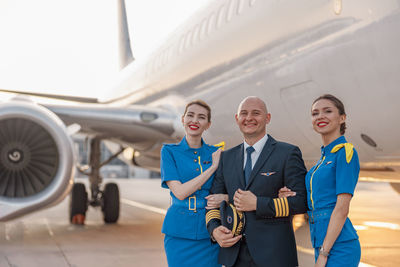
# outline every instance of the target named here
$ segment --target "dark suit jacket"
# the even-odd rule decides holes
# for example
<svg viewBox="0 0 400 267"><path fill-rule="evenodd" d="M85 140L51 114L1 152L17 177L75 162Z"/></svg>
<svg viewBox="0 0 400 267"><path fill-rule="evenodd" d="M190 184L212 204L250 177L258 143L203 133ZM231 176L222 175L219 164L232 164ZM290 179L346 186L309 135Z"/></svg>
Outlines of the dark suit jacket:
<svg viewBox="0 0 400 267"><path fill-rule="evenodd" d="M243 144L237 146L222 153L220 163L210 193L228 193L229 201L233 204L233 196L238 188L249 190L257 196L257 211L245 212L246 222L244 232L249 251L255 263L259 266L293 267L298 265L295 239L291 221L292 215L306 212L306 194L305 181L306 169L299 148L290 144L279 142L268 135L268 139L253 169L247 187L245 183L243 165ZM235 262L239 251L241 240L230 248L221 248L218 262L231 267ZM297 193L295 197L291 197L277 201L279 189L286 186ZM213 230L221 224L221 220L213 218L208 222L207 228L211 236ZM289 213L285 209L285 205L289 207Z"/></svg>

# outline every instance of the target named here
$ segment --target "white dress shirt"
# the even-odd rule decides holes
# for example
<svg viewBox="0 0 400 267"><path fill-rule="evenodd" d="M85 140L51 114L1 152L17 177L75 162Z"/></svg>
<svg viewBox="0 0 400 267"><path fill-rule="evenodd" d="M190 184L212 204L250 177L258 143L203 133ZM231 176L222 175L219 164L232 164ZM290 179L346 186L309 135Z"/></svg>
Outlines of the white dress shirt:
<svg viewBox="0 0 400 267"><path fill-rule="evenodd" d="M253 170L254 166L258 159L261 153L261 152L265 145L268 139L268 135L266 133L265 136L254 144L253 147L255 150L251 155L252 168ZM244 160L243 169L244 169L246 164L247 158L247 152L246 150L250 145L246 143L246 141L243 142L244 146Z"/></svg>

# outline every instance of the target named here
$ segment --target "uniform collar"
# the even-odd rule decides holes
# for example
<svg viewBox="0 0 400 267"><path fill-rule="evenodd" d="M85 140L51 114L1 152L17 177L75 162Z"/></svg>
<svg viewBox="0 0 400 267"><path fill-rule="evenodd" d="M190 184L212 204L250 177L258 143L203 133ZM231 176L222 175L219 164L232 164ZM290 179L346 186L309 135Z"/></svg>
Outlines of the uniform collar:
<svg viewBox="0 0 400 267"><path fill-rule="evenodd" d="M334 146L339 145L337 144L348 143L343 135L341 136L335 140L331 142L331 143L324 147L323 145L321 148L321 152L323 155L327 155L325 154L330 153Z"/></svg>
<svg viewBox="0 0 400 267"><path fill-rule="evenodd" d="M266 135L258 141L253 145L253 147L257 153L261 153L261 152L265 145L268 140L268 134L264 134ZM246 151L247 147L251 146L245 141L243 142L244 144L244 151Z"/></svg>
<svg viewBox="0 0 400 267"><path fill-rule="evenodd" d="M179 144L179 146L180 146L185 150L198 150L204 147L204 143L205 144L203 139L202 137L201 142L202 146L199 148L191 148L188 144L186 139L186 135L181 141Z"/></svg>

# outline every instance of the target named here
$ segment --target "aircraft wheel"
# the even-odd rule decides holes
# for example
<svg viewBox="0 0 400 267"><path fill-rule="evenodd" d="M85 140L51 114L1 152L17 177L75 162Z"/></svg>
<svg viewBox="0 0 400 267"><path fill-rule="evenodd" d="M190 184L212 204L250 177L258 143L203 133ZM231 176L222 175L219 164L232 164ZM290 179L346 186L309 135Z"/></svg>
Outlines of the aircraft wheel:
<svg viewBox="0 0 400 267"><path fill-rule="evenodd" d="M119 190L117 184L113 183L109 183L105 185L105 188L103 192L103 207L102 207L104 218L104 222L107 223L116 223L119 217L119 205L120 207Z"/></svg>
<svg viewBox="0 0 400 267"><path fill-rule="evenodd" d="M75 183L73 186L70 199L70 222L73 224L77 224L81 225L84 224L87 207L88 195L85 188L85 185L81 183Z"/></svg>

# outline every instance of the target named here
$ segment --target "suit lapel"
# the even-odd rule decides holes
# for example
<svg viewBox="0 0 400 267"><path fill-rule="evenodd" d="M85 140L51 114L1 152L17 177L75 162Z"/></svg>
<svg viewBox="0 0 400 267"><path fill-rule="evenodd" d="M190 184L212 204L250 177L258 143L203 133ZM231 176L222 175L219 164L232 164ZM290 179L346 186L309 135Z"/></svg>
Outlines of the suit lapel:
<svg viewBox="0 0 400 267"><path fill-rule="evenodd" d="M256 163L252 171L249 179L249 183L247 184L246 189L247 190L253 181L256 175L267 160L270 156L273 150L277 140L273 139L270 135L268 135L268 139L262 150ZM243 162L242 160L242 164L243 166ZM243 150L243 146L242 149ZM243 155L243 151L242 152Z"/></svg>
<svg viewBox="0 0 400 267"><path fill-rule="evenodd" d="M235 171L238 175L239 182L241 190L245 188L245 182L243 166L244 162L244 154L243 149L244 151L244 147L243 142L239 147L239 148L235 156L235 160L234 162L236 163L234 167L235 169Z"/></svg>

